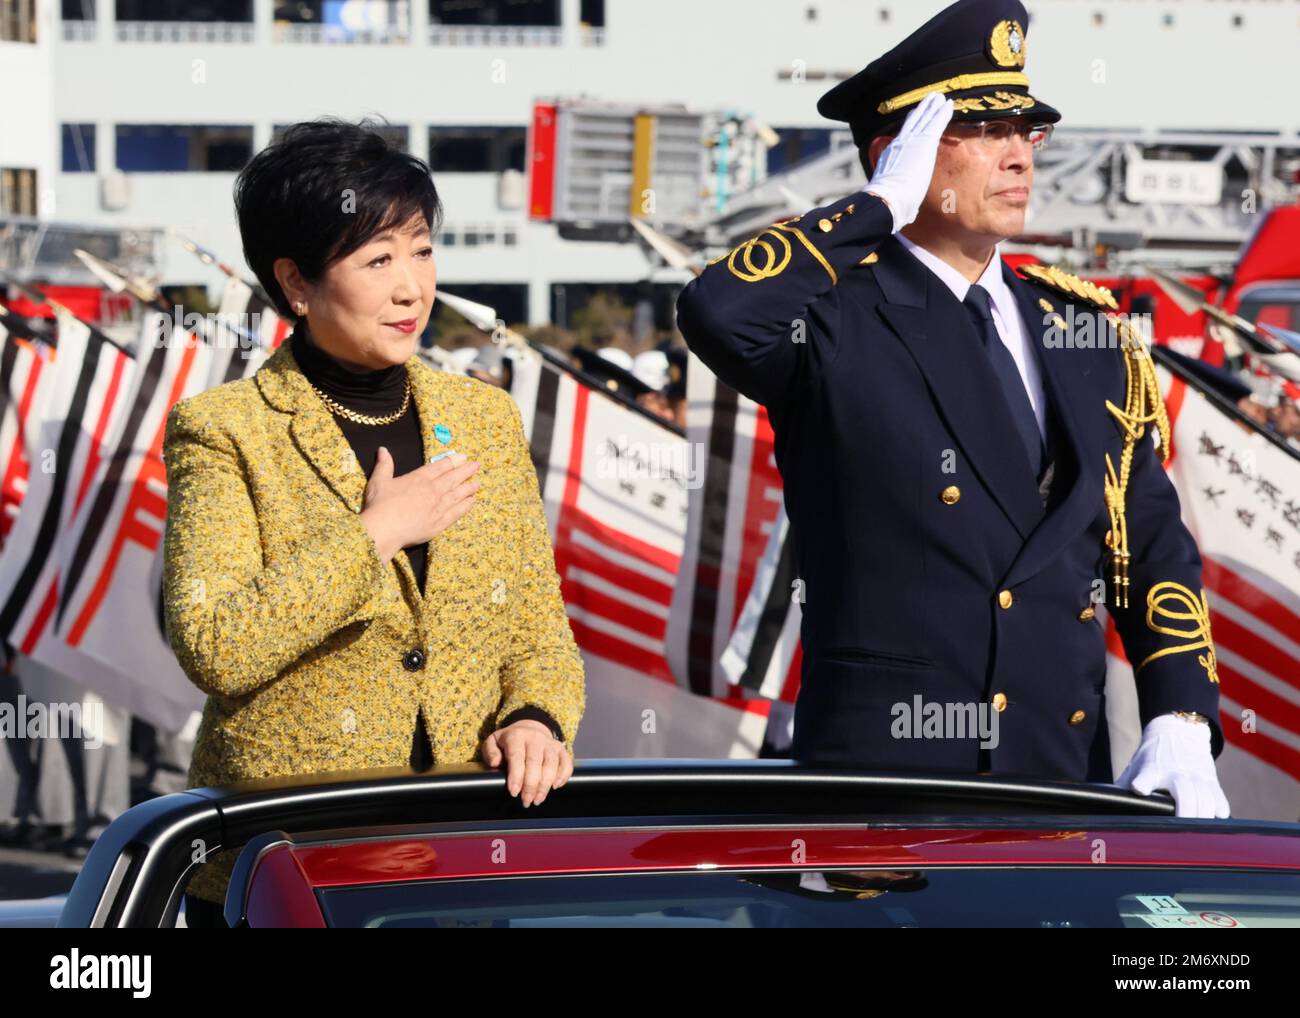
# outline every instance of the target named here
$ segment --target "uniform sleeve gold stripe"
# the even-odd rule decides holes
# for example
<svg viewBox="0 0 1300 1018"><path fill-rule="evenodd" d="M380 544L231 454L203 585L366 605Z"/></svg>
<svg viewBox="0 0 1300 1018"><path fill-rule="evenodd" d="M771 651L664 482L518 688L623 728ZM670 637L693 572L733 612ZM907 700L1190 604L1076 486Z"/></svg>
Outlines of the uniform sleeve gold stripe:
<svg viewBox="0 0 1300 1018"><path fill-rule="evenodd" d="M1217 664L1211 632L1207 600L1203 589L1199 597L1186 586L1173 581L1165 581L1150 587L1147 598L1147 625L1154 632L1188 641L1178 645L1165 647L1147 656L1138 667L1138 672L1152 661L1169 655L1205 649L1208 653L1197 656L1197 660L1206 670L1209 681L1218 683ZM1182 625L1162 625L1157 622L1157 616L1162 620Z"/></svg>

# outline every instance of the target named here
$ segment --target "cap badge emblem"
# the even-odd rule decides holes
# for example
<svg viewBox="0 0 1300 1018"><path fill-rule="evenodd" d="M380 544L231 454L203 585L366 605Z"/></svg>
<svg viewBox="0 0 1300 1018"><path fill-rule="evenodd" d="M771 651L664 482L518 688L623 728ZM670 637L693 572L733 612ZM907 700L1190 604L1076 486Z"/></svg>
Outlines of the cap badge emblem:
<svg viewBox="0 0 1300 1018"><path fill-rule="evenodd" d="M1001 67L1024 68L1026 56L1026 43L1023 29L1019 22L1004 20L997 23L992 30L989 41L989 54L994 63Z"/></svg>

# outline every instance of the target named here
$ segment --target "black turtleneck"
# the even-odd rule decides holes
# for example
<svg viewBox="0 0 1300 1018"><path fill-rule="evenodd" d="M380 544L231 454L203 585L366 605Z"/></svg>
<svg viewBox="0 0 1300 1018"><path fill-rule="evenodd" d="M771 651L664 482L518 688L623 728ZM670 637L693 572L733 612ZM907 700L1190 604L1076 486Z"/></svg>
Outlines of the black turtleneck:
<svg viewBox="0 0 1300 1018"><path fill-rule="evenodd" d="M370 416L387 416L401 407L407 379L407 368L404 364L368 371L357 372L345 366L317 345L311 336L305 320L301 318L290 337L292 352L308 381L345 407ZM419 468L423 461L423 444L415 399L413 393L403 416L392 423L381 425L357 423L337 414L332 417L341 429L367 477L373 473L380 445L385 446L393 458L395 477ZM427 546L422 543L403 548L422 593L425 582Z"/></svg>
<svg viewBox="0 0 1300 1018"><path fill-rule="evenodd" d="M308 381L344 407L369 416L388 416L401 406L407 380L407 368L405 364L369 371L356 371L344 365L313 342L305 318L298 321L289 339L292 354ZM382 425L361 424L337 414L331 414L353 450L367 478L373 473L380 445L386 447L393 459L395 477L419 468L424 462L423 443L415 398L413 391L405 413L394 422ZM410 765L419 771L434 763L422 711L417 714ZM421 593L425 590L427 544L420 543L404 547ZM564 738L560 728L547 712L537 707L527 706L511 713L500 727L522 719L539 720L551 728L557 738Z"/></svg>

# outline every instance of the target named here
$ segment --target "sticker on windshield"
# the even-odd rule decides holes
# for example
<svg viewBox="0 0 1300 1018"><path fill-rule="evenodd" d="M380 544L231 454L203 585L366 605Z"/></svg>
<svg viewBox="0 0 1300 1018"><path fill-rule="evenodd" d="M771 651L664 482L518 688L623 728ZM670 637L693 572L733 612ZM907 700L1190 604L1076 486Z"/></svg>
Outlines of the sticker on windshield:
<svg viewBox="0 0 1300 1018"><path fill-rule="evenodd" d="M1135 895L1136 900L1153 913L1162 915L1173 914L1186 914L1186 910L1172 896L1162 895Z"/></svg>
<svg viewBox="0 0 1300 1018"><path fill-rule="evenodd" d="M1246 924L1241 920L1221 912L1213 911L1203 911L1198 913L1186 912L1179 914L1162 914L1142 913L1125 917L1137 919L1154 928L1246 928Z"/></svg>

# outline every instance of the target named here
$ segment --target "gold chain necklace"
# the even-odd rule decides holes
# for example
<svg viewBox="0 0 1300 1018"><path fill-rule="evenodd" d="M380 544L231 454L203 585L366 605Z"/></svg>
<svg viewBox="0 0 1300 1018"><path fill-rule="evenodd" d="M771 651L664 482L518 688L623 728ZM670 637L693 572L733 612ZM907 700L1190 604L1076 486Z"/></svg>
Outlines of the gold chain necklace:
<svg viewBox="0 0 1300 1018"><path fill-rule="evenodd" d="M369 425L383 425L392 423L401 418L406 411L409 403L411 388L409 374L406 380L403 400L399 408L391 414L380 416L365 415L341 405L313 384L312 388L332 412L354 422Z"/></svg>

